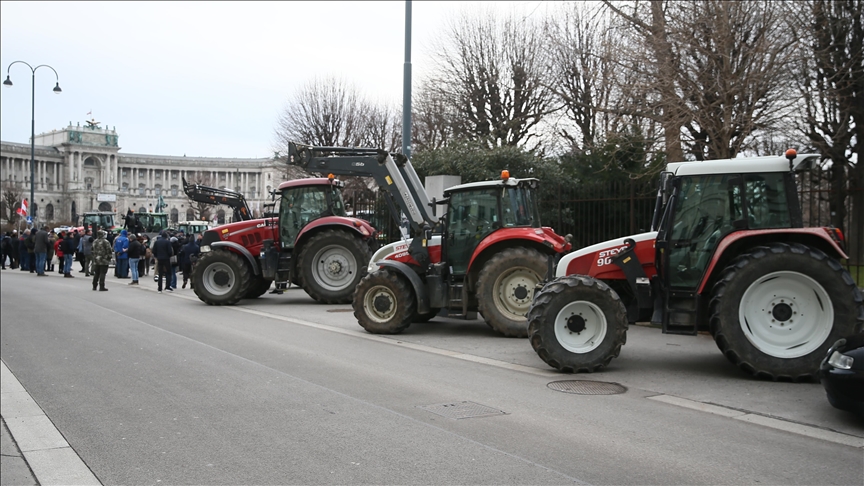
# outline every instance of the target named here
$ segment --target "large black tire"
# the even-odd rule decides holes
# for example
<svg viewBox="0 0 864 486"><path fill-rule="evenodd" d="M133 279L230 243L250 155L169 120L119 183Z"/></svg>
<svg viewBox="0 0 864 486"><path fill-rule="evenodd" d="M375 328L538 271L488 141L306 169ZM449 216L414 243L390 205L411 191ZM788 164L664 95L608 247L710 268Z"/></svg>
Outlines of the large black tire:
<svg viewBox="0 0 864 486"><path fill-rule="evenodd" d="M625 308L619 296L606 283L587 276L565 276L548 283L537 294L528 316L529 325L528 329L530 343L542 360L554 368L568 373L597 371L607 366L611 360L619 355L621 348L626 342L628 322Z"/></svg>
<svg viewBox="0 0 864 486"><path fill-rule="evenodd" d="M547 269L547 258L537 250L517 247L506 249L494 255L483 267L479 275L477 288L478 309L490 327L505 336L527 338L527 314L532 302L535 286L542 281Z"/></svg>
<svg viewBox="0 0 864 486"><path fill-rule="evenodd" d="M227 250L214 250L207 253L203 253L196 264L192 277L194 284L194 291L200 300L210 305L234 305L247 294L252 277L252 270L240 255Z"/></svg>
<svg viewBox="0 0 864 486"><path fill-rule="evenodd" d="M360 324L367 332L375 334L396 334L401 332L410 325L415 314L416 304L414 293L406 279L394 272L386 269L382 269L366 275L356 287L353 302L354 314Z"/></svg>
<svg viewBox="0 0 864 486"><path fill-rule="evenodd" d="M746 372L761 378L798 381L812 379L817 375L820 363L830 346L838 339L860 331L864 322L864 298L851 277L839 262L819 250L800 244L773 243L767 246L755 248L731 261L714 287L710 304L710 329L719 348L730 361Z"/></svg>
<svg viewBox="0 0 864 486"><path fill-rule="evenodd" d="M325 230L306 241L299 255L298 267L299 271L299 280L302 287L312 298L319 302L329 304L341 304L350 303L356 286L366 274L369 261L368 247L360 238L345 231L335 230Z"/></svg>
<svg viewBox="0 0 864 486"><path fill-rule="evenodd" d="M255 299L261 296L267 292L272 284L272 281L259 276L254 276L251 281L249 288L244 298L247 299Z"/></svg>

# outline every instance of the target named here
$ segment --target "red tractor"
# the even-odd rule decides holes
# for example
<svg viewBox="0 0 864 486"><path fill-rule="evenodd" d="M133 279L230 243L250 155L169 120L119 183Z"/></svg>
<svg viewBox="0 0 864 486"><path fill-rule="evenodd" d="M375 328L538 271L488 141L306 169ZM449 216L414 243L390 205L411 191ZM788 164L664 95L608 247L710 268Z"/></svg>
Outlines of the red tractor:
<svg viewBox="0 0 864 486"><path fill-rule="evenodd" d="M234 208L235 222L204 231L201 246L201 256L195 265L192 278L196 295L204 302L211 305L232 305L244 298L257 298L266 292L275 280L280 287L289 282L301 285L309 295L319 302L336 304L351 302L355 286L365 274L371 252L376 248L375 229L365 220L347 217L341 193L342 182L331 178L312 178L283 182L273 194L278 197L278 212L261 219L250 219L250 212L243 195L232 191L184 183L184 190L193 200L214 204L224 204Z"/></svg>
<svg viewBox="0 0 864 486"><path fill-rule="evenodd" d="M758 377L798 381L814 377L828 349L837 339L861 331L864 320L864 299L855 282L838 260L846 258L841 231L833 228L804 228L794 173L809 168L818 156L797 154L792 149L784 156L671 163L661 177L651 232L601 243L568 254L559 261L555 278L536 293L529 315L529 338L534 349L548 365L566 372L591 372L603 368L618 354L626 341L627 323L649 319L666 333L695 335L699 330L708 330L725 356L743 370Z"/></svg>

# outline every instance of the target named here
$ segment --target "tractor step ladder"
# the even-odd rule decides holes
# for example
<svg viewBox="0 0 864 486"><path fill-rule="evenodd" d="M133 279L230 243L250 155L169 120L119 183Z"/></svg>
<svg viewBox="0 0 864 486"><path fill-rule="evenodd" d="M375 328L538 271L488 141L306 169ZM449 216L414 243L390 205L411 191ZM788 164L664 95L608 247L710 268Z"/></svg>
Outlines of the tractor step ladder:
<svg viewBox="0 0 864 486"><path fill-rule="evenodd" d="M696 335L698 331L698 300L694 292L688 291L671 291L668 298L666 299L664 317L662 325L662 333L667 334Z"/></svg>

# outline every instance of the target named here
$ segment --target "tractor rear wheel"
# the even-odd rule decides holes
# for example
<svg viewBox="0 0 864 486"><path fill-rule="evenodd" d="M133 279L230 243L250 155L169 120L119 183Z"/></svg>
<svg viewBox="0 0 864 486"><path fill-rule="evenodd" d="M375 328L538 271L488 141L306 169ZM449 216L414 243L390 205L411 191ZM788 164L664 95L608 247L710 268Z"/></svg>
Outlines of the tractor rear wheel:
<svg viewBox="0 0 864 486"><path fill-rule="evenodd" d="M611 360L619 355L621 348L626 342L628 323L626 310L619 296L606 283L587 276L565 276L546 284L537 294L528 316L529 325L528 330L530 343L542 360L554 368L568 373L597 371L608 365Z"/></svg>
<svg viewBox="0 0 864 486"><path fill-rule="evenodd" d="M306 240L299 255L298 267L301 286L316 301L328 304L341 304L350 303L356 286L366 273L369 260L368 246L359 238L345 231L326 230Z"/></svg>
<svg viewBox="0 0 864 486"><path fill-rule="evenodd" d="M207 253L202 254L195 266L194 272L192 276L194 284L194 291L200 300L210 305L233 305L243 298L248 291L253 271L240 255L227 250L214 250Z"/></svg>
<svg viewBox="0 0 864 486"><path fill-rule="evenodd" d="M477 287L478 308L488 325L498 332L509 337L528 337L526 316L531 305L535 286L542 281L547 269L547 258L538 251L530 248L515 247L506 249L494 255L483 267L479 275Z"/></svg>
<svg viewBox="0 0 864 486"><path fill-rule="evenodd" d="M406 279L392 271L382 269L366 275L356 287L353 302L354 314L361 326L368 332L375 334L398 334L409 326L415 313L416 306L414 293Z"/></svg>
<svg viewBox="0 0 864 486"><path fill-rule="evenodd" d="M259 276L256 276L252 278L248 291L244 297L246 299L254 299L259 297L267 292L272 284L272 281Z"/></svg>
<svg viewBox="0 0 864 486"><path fill-rule="evenodd" d="M719 348L730 361L748 373L762 378L798 381L814 378L829 347L840 338L860 331L864 322L864 298L851 277L839 262L817 249L800 244L773 243L767 246L755 248L733 260L713 288L713 297L710 303L710 329Z"/></svg>

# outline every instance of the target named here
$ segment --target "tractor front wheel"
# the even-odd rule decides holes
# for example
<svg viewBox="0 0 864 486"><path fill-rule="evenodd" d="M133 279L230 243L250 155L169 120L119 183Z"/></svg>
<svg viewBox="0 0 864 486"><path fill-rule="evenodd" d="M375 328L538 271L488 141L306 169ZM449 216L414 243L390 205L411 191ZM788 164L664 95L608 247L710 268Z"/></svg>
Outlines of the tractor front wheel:
<svg viewBox="0 0 864 486"><path fill-rule="evenodd" d="M478 308L488 325L496 331L508 337L526 337L528 333L526 316L531 305L535 286L542 281L547 268L547 258L535 249L517 247L506 249L496 254L484 265L479 275L477 290Z"/></svg>
<svg viewBox="0 0 864 486"><path fill-rule="evenodd" d="M200 300L210 305L234 305L245 296L248 291L252 275L251 269L241 256L227 250L215 250L201 255L195 266L194 272L192 276L194 284L194 291Z"/></svg>
<svg viewBox="0 0 864 486"><path fill-rule="evenodd" d="M369 258L367 246L360 238L345 231L326 230L306 240L299 255L298 265L300 276L299 280L303 289L315 300L327 304L341 304L350 303L356 286L362 277L366 274Z"/></svg>
<svg viewBox="0 0 864 486"><path fill-rule="evenodd" d="M619 355L621 348L626 342L628 322L625 308L619 296L604 282L585 276L565 276L546 284L537 294L528 316L529 341L542 360L554 368L568 373L597 371L608 365L611 360Z"/></svg>
<svg viewBox="0 0 864 486"><path fill-rule="evenodd" d="M839 262L817 249L800 244L773 243L768 246L755 248L732 261L713 288L713 297L710 303L710 329L719 348L730 361L745 371L757 377L797 381L814 378L829 347L838 339L860 331L864 322L864 298L849 274Z"/></svg>
<svg viewBox="0 0 864 486"><path fill-rule="evenodd" d="M416 304L413 291L405 278L389 270L383 269L366 275L356 287L353 302L354 314L361 326L368 332L375 334L398 334L410 325L415 314Z"/></svg>

